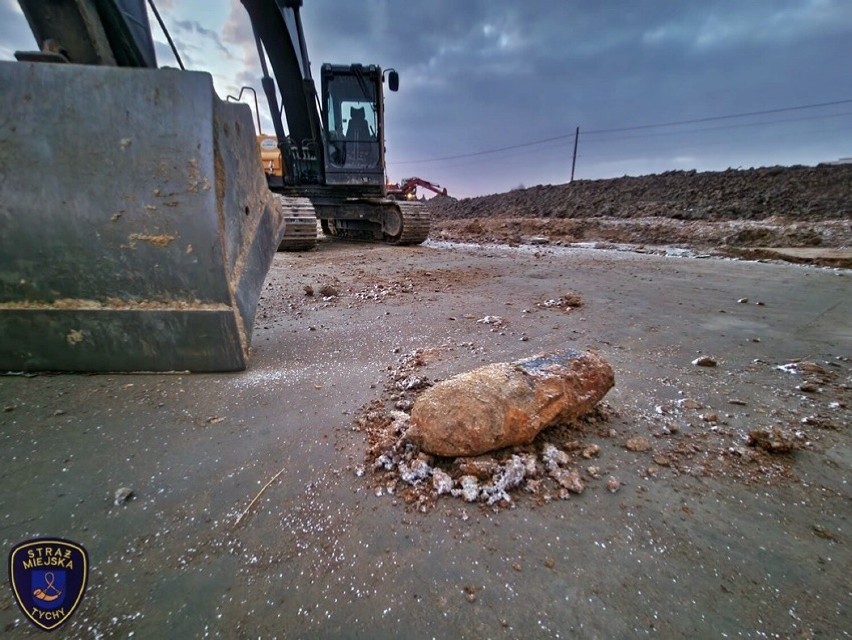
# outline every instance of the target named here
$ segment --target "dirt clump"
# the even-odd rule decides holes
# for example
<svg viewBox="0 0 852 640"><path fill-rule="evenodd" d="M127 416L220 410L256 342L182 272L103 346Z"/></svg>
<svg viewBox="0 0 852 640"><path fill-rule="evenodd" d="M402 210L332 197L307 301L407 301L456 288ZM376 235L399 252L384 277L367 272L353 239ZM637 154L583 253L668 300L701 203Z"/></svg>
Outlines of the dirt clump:
<svg viewBox="0 0 852 640"><path fill-rule="evenodd" d="M599 479L600 475L581 468L580 463L600 454L598 444L581 442L578 437L608 421L613 411L603 402L575 420L558 424L543 431L530 443L507 447L478 456L439 456L426 453L407 437L411 424L409 414L389 406L413 406L417 398L434 385L432 381L413 372L438 355L436 350L417 349L401 356L396 367L389 374L382 398L362 407L354 425L365 434L367 441L365 465L356 468L356 475L362 475L369 469L376 496L388 494L421 511L427 511L434 507L439 497L445 494L469 503L480 503L497 508L514 505L513 493L522 492L544 503L582 493L587 483ZM419 380L422 384L410 385L410 380ZM605 430L596 435L609 436Z"/></svg>

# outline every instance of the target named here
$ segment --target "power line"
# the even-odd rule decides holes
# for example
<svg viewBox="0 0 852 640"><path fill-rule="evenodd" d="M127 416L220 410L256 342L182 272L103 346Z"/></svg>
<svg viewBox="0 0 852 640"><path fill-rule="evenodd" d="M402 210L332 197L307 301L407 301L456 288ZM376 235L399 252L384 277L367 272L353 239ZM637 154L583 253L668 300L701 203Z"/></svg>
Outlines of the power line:
<svg viewBox="0 0 852 640"><path fill-rule="evenodd" d="M633 126L629 127L588 131L584 132L588 135L593 134L608 133L629 131L660 127L699 123L744 117L763 115L800 110L818 108L852 103L852 99L845 100L783 108L720 116L708 117L696 119L664 123Z"/></svg>
<svg viewBox="0 0 852 640"><path fill-rule="evenodd" d="M614 142L620 142L629 140L663 138L674 136L679 138L716 132L747 128L766 127L791 123L844 117L852 115L851 111L839 113L805 116L790 118L777 119L755 123L743 123L699 128L683 131L649 132L633 135L592 139L585 142L586 147L595 147ZM531 144L509 149L498 158L489 162L505 165L505 160L535 153L542 159L547 152L557 150L563 153L569 150L572 143L573 135L543 142L536 148L531 148ZM465 156L446 161L445 167L461 167L474 165L481 161ZM389 166L408 164L408 161L388 161ZM585 158L589 156L585 153L580 153L579 158Z"/></svg>
<svg viewBox="0 0 852 640"><path fill-rule="evenodd" d="M772 140L785 140L814 139L818 136L836 135L842 132L852 130L852 125L827 128L792 131L775 135ZM729 149L731 145L727 140L713 139L687 145L680 145L676 148L683 153L702 152L711 148ZM613 157L624 157L620 152L614 152L599 148L595 148L583 154L580 154L580 158L593 161ZM671 146L663 144L644 148L644 151L661 152L671 148ZM733 155L740 155L747 152L738 149ZM562 166L566 163L563 157Z"/></svg>
<svg viewBox="0 0 852 640"><path fill-rule="evenodd" d="M552 146L535 149L527 148L508 153L489 161L487 166L490 170L497 166L502 170L514 168L531 168L535 175L540 175L544 172L559 170L564 172L566 159L573 141L564 140ZM587 145L590 150L579 154L578 158L585 161L598 162L613 159L627 159L620 150L616 156L600 144L622 139L657 137L660 142L673 133L659 133L640 136L623 136L619 138L588 141L596 143ZM814 130L790 132L775 138L800 139L806 136L810 139L815 136L836 135L851 130L852 127L845 126ZM443 164L443 169L453 169L469 166L476 176L485 165L463 158ZM727 148L731 143L723 140L709 140L701 142L699 148L689 146L687 152L705 151L709 149ZM715 131L723 129L742 127L744 125L732 125L728 127L710 127L696 131L674 132L679 135L690 135L694 133ZM812 120L818 118L790 118L761 124L780 124L805 120ZM649 147L654 151L666 151L671 146L665 144ZM393 171L398 163L389 160L388 169ZM524 157L535 153L535 163ZM518 178L524 180L533 180L518 173ZM837 117L849 114L831 114L825 117ZM553 156L553 152L557 152L559 156ZM645 147L643 151L647 152L649 148Z"/></svg>
<svg viewBox="0 0 852 640"><path fill-rule="evenodd" d="M806 116L795 118L787 118L783 119L752 123L745 123L695 129L684 131L677 131L650 133L631 136L621 136L591 140L587 141L587 144L593 144L607 142L666 136L682 136L715 131L730 130L734 129L769 126L773 125L841 117L852 115L852 112L846 112L831 114L825 114L814 116Z"/></svg>
<svg viewBox="0 0 852 640"><path fill-rule="evenodd" d="M520 182L528 185L547 183L560 184L565 181L566 153L570 153L570 143L565 142L559 147L546 148L547 152L558 151L562 154L554 158L550 154L537 156L534 163L517 155L509 155L490 161L480 161L475 164L453 163L441 168L448 169L464 166L469 168L455 172L456 179L468 181L499 177L506 190ZM728 157L727 164L722 164L722 160L714 157L715 165L700 167L695 164L693 159L689 159L687 164L675 158L667 157L662 159L663 164L654 164L644 173L659 172L674 169L685 170L691 168L701 171L719 171L739 164L761 166L760 161L742 151ZM616 177L620 175L630 175L629 169L624 169L624 163L645 162L645 158L610 152L597 148L593 151L579 154L578 158L596 165L622 161L621 168L616 171L608 171L610 175L597 177ZM782 135L778 139L795 140L806 139L810 142L819 143L839 134L845 135L852 130L852 125L815 130L790 132ZM684 150L687 154L729 147L729 142L720 140L701 143L701 147ZM492 193L498 191L497 186L490 189L481 193ZM524 150L521 154L530 154L533 150ZM389 162L389 170L393 170L394 162Z"/></svg>
<svg viewBox="0 0 852 640"><path fill-rule="evenodd" d="M675 121L618 128L594 130L582 132L583 135L622 132L671 126L675 126L730 119L763 115L847 104L852 103L852 99L836 101L750 112L709 117L679 121ZM480 156L552 142L558 140L562 140L574 137L574 132L514 145L468 153L427 159L402 161L394 163L398 165L411 164L421 164Z"/></svg>
<svg viewBox="0 0 852 640"><path fill-rule="evenodd" d="M418 160L401 161L395 164L415 164L442 161L485 155L509 150L522 148L568 138L575 135L572 133L548 138L530 142L524 143L493 149L444 157Z"/></svg>

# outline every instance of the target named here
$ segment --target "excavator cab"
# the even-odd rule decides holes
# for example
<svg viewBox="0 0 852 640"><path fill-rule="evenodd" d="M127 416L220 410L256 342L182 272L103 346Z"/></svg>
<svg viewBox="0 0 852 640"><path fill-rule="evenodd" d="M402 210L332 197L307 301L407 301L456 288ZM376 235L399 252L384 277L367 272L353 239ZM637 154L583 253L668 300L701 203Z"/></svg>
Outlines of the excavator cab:
<svg viewBox="0 0 852 640"><path fill-rule="evenodd" d="M367 66L358 64L346 65L324 64L321 69L323 124L325 143L325 176L327 185L357 185L363 188L374 188L379 196L385 181L383 87L383 75L381 69L374 65ZM398 87L398 78L395 71L391 71L391 89Z"/></svg>

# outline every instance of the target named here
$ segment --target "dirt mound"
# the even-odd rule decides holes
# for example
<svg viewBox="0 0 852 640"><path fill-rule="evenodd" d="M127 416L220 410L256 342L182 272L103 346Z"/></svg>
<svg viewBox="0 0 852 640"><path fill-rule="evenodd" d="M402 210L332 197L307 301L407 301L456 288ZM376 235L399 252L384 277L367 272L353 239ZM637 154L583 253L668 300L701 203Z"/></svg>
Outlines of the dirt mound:
<svg viewBox="0 0 852 640"><path fill-rule="evenodd" d="M543 185L504 193L455 201L446 198L434 199L427 204L433 216L433 237L448 240L545 243L601 242L679 246L726 250L741 247L848 247L852 238L852 165L822 165L815 167L776 167L716 172L673 171L655 175L598 180L585 180L563 185Z"/></svg>
<svg viewBox="0 0 852 640"><path fill-rule="evenodd" d="M720 172L672 171L661 174L600 180L581 180L562 185L544 185L497 194L455 201L445 198L431 200L429 205L435 217L441 219L474 218L486 216L562 218L611 218L664 217L682 220L742 220L765 219L773 216L792 217L802 220L848 219L852 213L852 165L821 165L816 167L775 167L745 170L728 170Z"/></svg>

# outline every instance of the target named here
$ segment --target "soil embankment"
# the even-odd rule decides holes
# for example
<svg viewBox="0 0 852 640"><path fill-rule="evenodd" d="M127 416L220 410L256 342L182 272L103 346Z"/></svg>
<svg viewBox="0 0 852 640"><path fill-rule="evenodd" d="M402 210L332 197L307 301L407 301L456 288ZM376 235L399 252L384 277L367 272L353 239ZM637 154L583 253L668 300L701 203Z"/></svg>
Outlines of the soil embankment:
<svg viewBox="0 0 852 640"><path fill-rule="evenodd" d="M822 165L815 167L775 167L717 172L673 171L655 175L598 180L582 180L562 185L543 185L504 193L460 200L436 196L427 205L433 215L433 239L517 244L526 242L562 244L596 242L652 246L677 246L746 257L785 257L763 252L767 248L803 248L848 249L852 240L852 165ZM823 261L819 256L795 259L844 266L852 264L845 252Z"/></svg>

